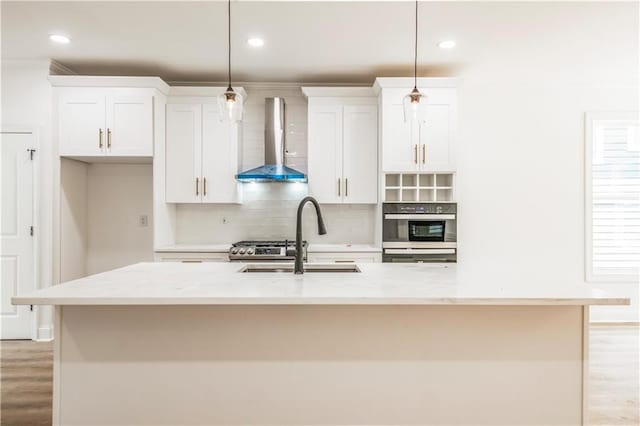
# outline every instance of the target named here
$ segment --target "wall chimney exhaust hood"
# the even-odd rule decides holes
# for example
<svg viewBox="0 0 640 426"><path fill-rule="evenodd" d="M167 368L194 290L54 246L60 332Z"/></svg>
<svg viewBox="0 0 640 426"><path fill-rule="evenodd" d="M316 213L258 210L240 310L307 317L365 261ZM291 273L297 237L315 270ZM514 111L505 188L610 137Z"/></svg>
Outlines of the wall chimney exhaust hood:
<svg viewBox="0 0 640 426"><path fill-rule="evenodd" d="M307 182L307 178L305 174L284 165L285 145L285 102L283 97L265 98L265 135L264 139L265 149L265 160L264 165L237 174L236 177L239 182Z"/></svg>

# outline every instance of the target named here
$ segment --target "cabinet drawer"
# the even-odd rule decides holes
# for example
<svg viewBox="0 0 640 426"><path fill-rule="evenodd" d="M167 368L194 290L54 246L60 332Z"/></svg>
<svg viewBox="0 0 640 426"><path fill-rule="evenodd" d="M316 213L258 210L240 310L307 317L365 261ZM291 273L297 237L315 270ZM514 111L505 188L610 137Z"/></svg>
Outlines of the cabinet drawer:
<svg viewBox="0 0 640 426"><path fill-rule="evenodd" d="M171 262L192 263L215 262L229 262L228 253L205 253L183 252L156 252L154 258L155 262Z"/></svg>
<svg viewBox="0 0 640 426"><path fill-rule="evenodd" d="M371 252L373 253L363 253L359 252L357 253L342 252L338 253L308 253L308 261L311 263L374 263L381 262L381 253Z"/></svg>

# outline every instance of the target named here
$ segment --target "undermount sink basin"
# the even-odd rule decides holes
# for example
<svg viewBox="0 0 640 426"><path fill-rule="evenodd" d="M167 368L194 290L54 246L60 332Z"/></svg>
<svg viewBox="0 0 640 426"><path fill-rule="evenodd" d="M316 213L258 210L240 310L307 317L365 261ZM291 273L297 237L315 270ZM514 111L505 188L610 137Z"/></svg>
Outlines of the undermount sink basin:
<svg viewBox="0 0 640 426"><path fill-rule="evenodd" d="M304 273L311 273L321 272L325 273L360 273L360 270L356 264L312 264L304 264ZM249 264L242 267L238 272L247 273L289 273L293 274L294 268L294 264L279 264L260 263L256 264Z"/></svg>

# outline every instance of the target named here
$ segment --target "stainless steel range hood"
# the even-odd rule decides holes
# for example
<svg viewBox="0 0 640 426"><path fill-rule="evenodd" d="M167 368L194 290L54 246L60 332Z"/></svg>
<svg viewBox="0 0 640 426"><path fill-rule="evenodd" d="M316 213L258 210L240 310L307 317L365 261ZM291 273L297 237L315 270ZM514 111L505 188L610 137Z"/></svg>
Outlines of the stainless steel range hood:
<svg viewBox="0 0 640 426"><path fill-rule="evenodd" d="M284 165L285 147L285 137L286 133L285 122L285 101L283 97L265 98L265 134L264 138L265 154L265 161L264 165L242 172L236 175L237 180L241 182L306 182L307 178L305 174Z"/></svg>

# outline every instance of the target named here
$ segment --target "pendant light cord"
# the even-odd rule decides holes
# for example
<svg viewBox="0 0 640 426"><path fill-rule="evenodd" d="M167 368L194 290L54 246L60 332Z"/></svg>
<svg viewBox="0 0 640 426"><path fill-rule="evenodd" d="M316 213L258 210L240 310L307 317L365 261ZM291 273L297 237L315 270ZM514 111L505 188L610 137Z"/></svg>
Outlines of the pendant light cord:
<svg viewBox="0 0 640 426"><path fill-rule="evenodd" d="M417 88L417 70L418 38L418 0L416 0L415 5L415 33L414 56L414 88Z"/></svg>
<svg viewBox="0 0 640 426"><path fill-rule="evenodd" d="M228 0L228 89L231 89L231 0Z"/></svg>

